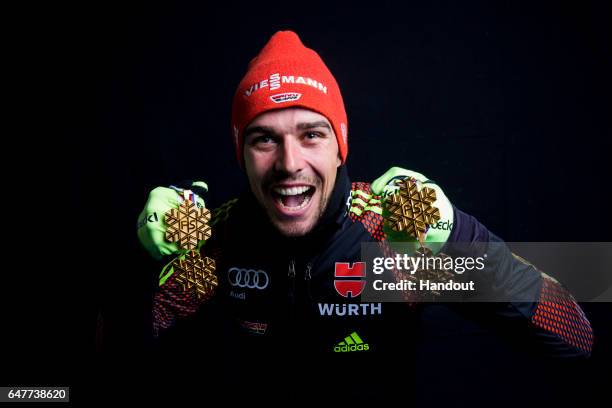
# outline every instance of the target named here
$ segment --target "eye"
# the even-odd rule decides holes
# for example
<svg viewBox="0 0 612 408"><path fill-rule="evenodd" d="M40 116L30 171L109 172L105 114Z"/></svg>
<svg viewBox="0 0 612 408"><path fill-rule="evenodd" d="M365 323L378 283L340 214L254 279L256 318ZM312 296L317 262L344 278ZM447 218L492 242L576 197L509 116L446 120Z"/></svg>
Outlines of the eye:
<svg viewBox="0 0 612 408"><path fill-rule="evenodd" d="M251 142L253 145L266 144L274 143L275 142L274 138L270 135L261 135L259 136L253 137Z"/></svg>
<svg viewBox="0 0 612 408"><path fill-rule="evenodd" d="M321 137L322 135L318 132L314 132L310 131L305 134L305 138L308 139L313 140Z"/></svg>

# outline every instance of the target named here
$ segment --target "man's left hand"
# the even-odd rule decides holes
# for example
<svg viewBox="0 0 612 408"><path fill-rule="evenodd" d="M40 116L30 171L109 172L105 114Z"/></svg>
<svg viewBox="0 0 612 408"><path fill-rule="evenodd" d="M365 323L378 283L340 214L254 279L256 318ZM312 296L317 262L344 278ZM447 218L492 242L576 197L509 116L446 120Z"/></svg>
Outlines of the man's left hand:
<svg viewBox="0 0 612 408"><path fill-rule="evenodd" d="M416 180L417 187L420 191L424 187L428 187L434 189L436 193L436 200L432 205L438 208L440 213L440 220L429 227L426 233L424 242L428 248L437 253L447 241L452 231L454 214L452 205L440 187L422 174L409 170L397 167L392 167L380 177L371 184L371 191L376 195L380 195L383 202L383 216L385 219L384 230L387 235L387 239L391 242L408 242L414 244L416 250L417 239L404 231L399 232L392 230L386 221L389 216L386 201L393 194L397 193L399 189L398 182L405 179L410 178Z"/></svg>

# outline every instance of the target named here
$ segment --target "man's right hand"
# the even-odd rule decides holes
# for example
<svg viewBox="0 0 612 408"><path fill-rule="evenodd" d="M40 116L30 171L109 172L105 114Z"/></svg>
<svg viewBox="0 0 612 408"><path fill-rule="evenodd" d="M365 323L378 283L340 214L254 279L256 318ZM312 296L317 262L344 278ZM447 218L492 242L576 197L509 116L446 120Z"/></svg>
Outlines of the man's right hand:
<svg viewBox="0 0 612 408"><path fill-rule="evenodd" d="M169 242L165 238L167 226L164 219L167 211L177 208L181 202L181 192L188 189L196 193L197 197L196 201L198 207L205 207L205 202L201 195L209 190L205 182L197 181L196 182L183 184L179 187L171 186L170 188L162 187L157 187L150 192L144 208L138 218L138 227L137 234L140 242L150 255L157 260L161 260L163 256L174 255L179 254L178 244Z"/></svg>

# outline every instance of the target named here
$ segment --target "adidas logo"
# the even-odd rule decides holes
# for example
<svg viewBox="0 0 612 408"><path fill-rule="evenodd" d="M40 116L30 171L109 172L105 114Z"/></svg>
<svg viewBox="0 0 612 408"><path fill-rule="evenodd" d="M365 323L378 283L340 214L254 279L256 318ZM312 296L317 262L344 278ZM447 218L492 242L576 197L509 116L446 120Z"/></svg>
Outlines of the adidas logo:
<svg viewBox="0 0 612 408"><path fill-rule="evenodd" d="M342 341L334 347L334 352L344 352L365 351L369 350L369 344L363 342L363 341L356 332L353 332Z"/></svg>

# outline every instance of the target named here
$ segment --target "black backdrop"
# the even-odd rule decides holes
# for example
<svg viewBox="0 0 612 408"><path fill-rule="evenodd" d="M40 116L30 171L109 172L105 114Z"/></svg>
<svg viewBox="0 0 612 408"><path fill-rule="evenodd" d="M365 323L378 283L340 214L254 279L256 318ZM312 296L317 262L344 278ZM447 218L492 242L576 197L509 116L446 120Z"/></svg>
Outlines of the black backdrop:
<svg viewBox="0 0 612 408"><path fill-rule="evenodd" d="M45 306L73 319L37 319L40 330L19 326L27 335L11 344L18 349L38 350L25 359L9 357L14 382L72 383L74 399L104 393L103 386L142 373L148 365L150 292L152 280L135 236L135 221L150 188L188 178L207 180L211 191L207 201L213 206L236 195L245 185L245 178L236 164L228 126L232 95L249 62L277 29L292 29L326 61L342 89L349 120L349 174L353 180L371 181L393 164L413 169L439 182L455 205L476 217L506 241L609 241L610 107L610 9L599 3L468 2L393 2L342 3L328 2L176 5L166 4L111 5L107 3L57 6L37 10L37 71L41 73L42 107L52 126L40 122L40 147L35 153L43 192L59 207L69 206L73 225L81 231L68 247L52 243L40 251L58 262L69 255L74 261L52 280L60 289ZM466 391L483 404L495 396L524 398L517 390L534 387L544 390L534 401L544 401L557 391L557 398L591 399L610 356L612 310L608 304L584 304L584 308L594 324L597 342L591 361L569 368L520 356L485 339L469 338L437 336L418 363L422 403L434 392L438 402L462 401ZM440 378L456 378L442 390L432 384ZM451 315L437 318L457 326Z"/></svg>

